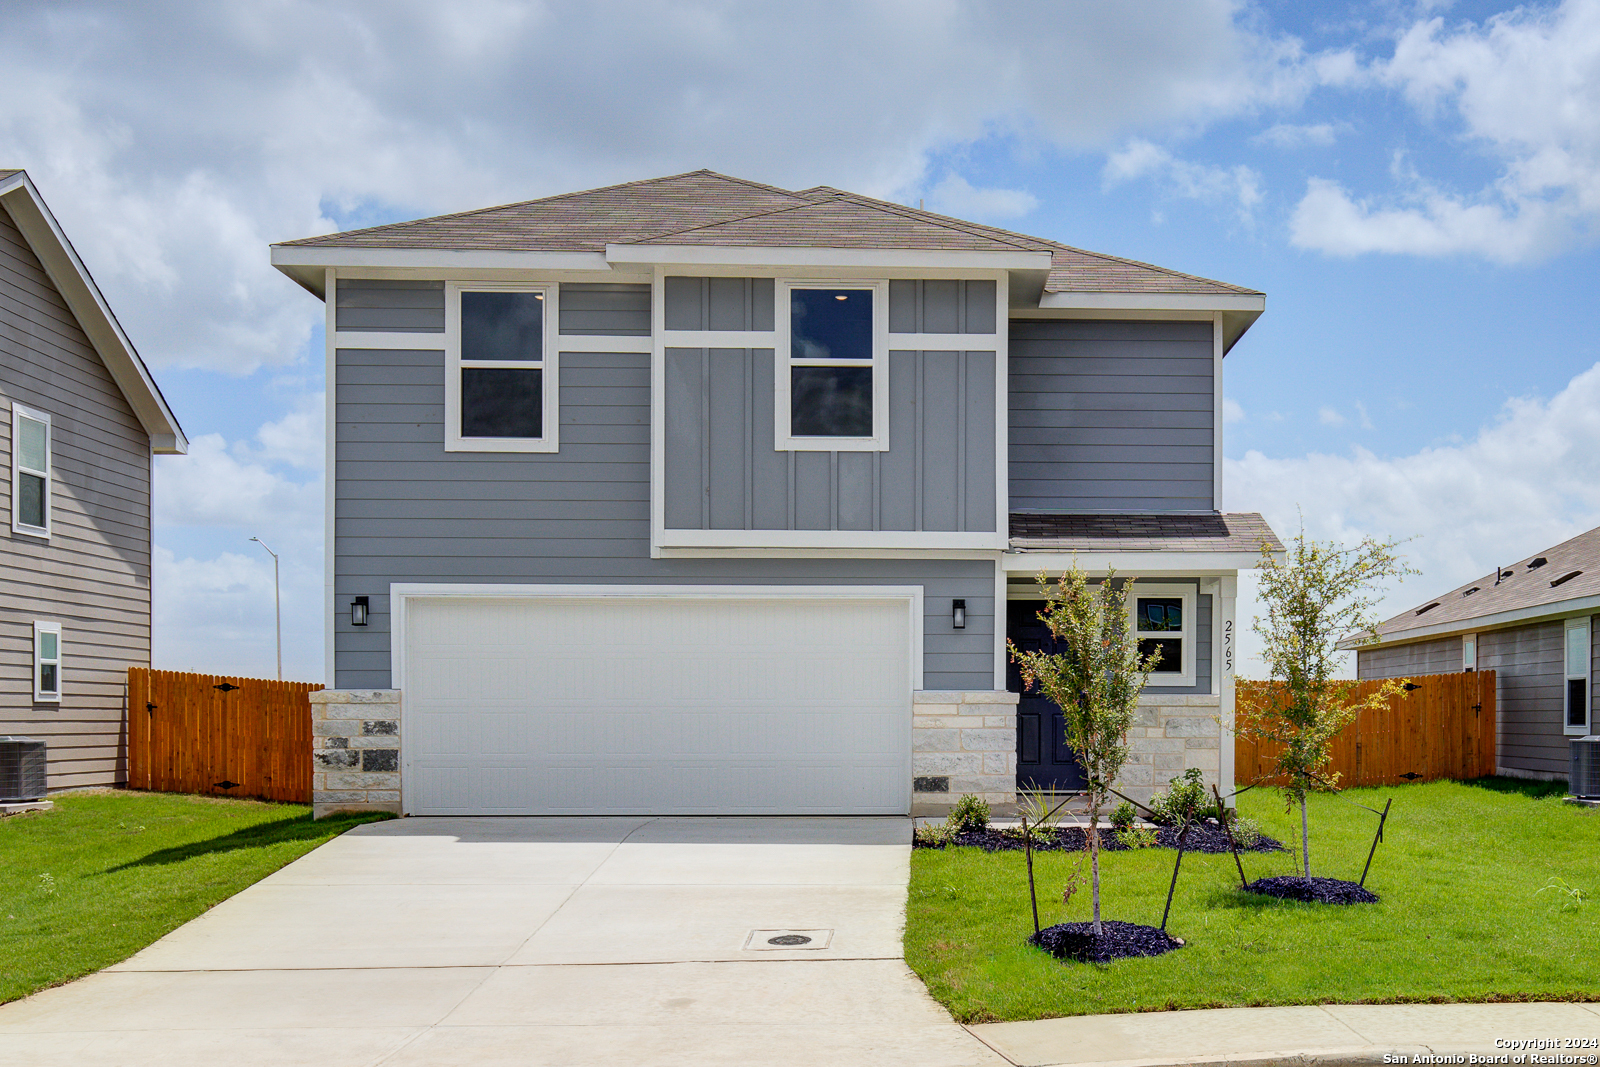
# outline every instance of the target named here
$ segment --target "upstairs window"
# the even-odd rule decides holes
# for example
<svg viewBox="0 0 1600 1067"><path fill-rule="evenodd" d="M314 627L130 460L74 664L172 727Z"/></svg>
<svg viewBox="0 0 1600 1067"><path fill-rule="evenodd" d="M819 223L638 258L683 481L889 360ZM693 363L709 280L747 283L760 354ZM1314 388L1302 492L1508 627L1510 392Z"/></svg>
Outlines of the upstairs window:
<svg viewBox="0 0 1600 1067"><path fill-rule="evenodd" d="M777 286L779 332L775 421L778 450L867 451L887 449L887 283L789 283Z"/></svg>
<svg viewBox="0 0 1600 1067"><path fill-rule="evenodd" d="M34 698L36 702L59 702L61 698L61 628L59 623L34 622Z"/></svg>
<svg viewBox="0 0 1600 1067"><path fill-rule="evenodd" d="M557 451L557 363L555 350L556 286L499 286L462 283L450 285L446 306L446 451L551 452Z"/></svg>
<svg viewBox="0 0 1600 1067"><path fill-rule="evenodd" d="M1191 586L1158 586L1136 581L1132 588L1128 606L1141 657L1159 649L1161 657L1146 683L1151 686L1191 686L1195 684L1196 592Z"/></svg>
<svg viewBox="0 0 1600 1067"><path fill-rule="evenodd" d="M12 527L14 532L42 537L50 536L51 486L51 423L48 415L14 404L12 415Z"/></svg>
<svg viewBox="0 0 1600 1067"><path fill-rule="evenodd" d="M1563 713L1564 733L1574 735L1583 735L1589 733L1590 713L1590 699L1589 686L1591 655L1590 618L1584 617L1566 620L1564 626L1565 695Z"/></svg>

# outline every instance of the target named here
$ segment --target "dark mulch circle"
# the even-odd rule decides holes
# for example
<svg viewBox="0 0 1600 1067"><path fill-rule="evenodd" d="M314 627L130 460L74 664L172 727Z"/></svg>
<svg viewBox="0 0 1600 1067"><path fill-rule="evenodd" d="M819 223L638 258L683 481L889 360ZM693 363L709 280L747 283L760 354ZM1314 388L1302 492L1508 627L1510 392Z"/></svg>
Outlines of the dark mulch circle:
<svg viewBox="0 0 1600 1067"><path fill-rule="evenodd" d="M1160 955L1182 946L1183 942L1154 927L1117 921L1102 921L1103 934L1096 938L1092 922L1072 922L1053 925L1028 938L1029 943L1045 949L1057 958L1100 963L1119 959Z"/></svg>
<svg viewBox="0 0 1600 1067"><path fill-rule="evenodd" d="M1320 877L1276 876L1259 879L1246 885L1244 890L1289 900L1346 905L1350 904L1379 902L1378 896L1357 883L1339 879Z"/></svg>
<svg viewBox="0 0 1600 1067"><path fill-rule="evenodd" d="M980 831L969 831L955 835L950 843L961 846L977 847L989 852L1023 850L1025 846L1022 838L991 827ZM1216 822L1208 821L1191 827L1185 847L1187 852L1224 853L1229 851L1227 835ZM1035 835L1034 851L1080 851L1087 846L1087 831L1074 827L1064 827L1052 834ZM1176 827L1156 827L1158 847L1177 849L1179 832ZM1100 828L1099 833L1099 847L1106 851L1119 851L1127 849L1117 839L1114 830ZM1263 835L1257 843L1239 851L1261 853L1283 851L1282 843Z"/></svg>

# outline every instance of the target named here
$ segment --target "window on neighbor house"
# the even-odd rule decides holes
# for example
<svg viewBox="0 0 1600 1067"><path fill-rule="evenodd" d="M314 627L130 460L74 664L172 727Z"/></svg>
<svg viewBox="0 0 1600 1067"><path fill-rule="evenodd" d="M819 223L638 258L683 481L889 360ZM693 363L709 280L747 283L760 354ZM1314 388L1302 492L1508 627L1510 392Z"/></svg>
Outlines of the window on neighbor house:
<svg viewBox="0 0 1600 1067"><path fill-rule="evenodd" d="M1463 664L1463 672L1469 672L1475 671L1477 666L1477 643L1475 634L1464 635L1462 640Z"/></svg>
<svg viewBox="0 0 1600 1067"><path fill-rule="evenodd" d="M778 288L788 306L778 309L786 336L779 339L778 449L847 450L878 450L887 448L887 308L886 284L835 285L788 283Z"/></svg>
<svg viewBox="0 0 1600 1067"><path fill-rule="evenodd" d="M555 451L557 387L554 328L556 287L482 287L452 284L447 303L447 451Z"/></svg>
<svg viewBox="0 0 1600 1067"><path fill-rule="evenodd" d="M1195 685L1196 591L1190 587L1180 586L1165 587L1134 583L1129 608L1141 656L1159 650L1161 656L1147 683L1153 686Z"/></svg>
<svg viewBox="0 0 1600 1067"><path fill-rule="evenodd" d="M15 532L44 537L50 536L51 486L51 422L48 415L14 404L12 411L12 527Z"/></svg>
<svg viewBox="0 0 1600 1067"><path fill-rule="evenodd" d="M61 698L61 628L58 623L34 622L34 699L39 702L59 702Z"/></svg>
<svg viewBox="0 0 1600 1067"><path fill-rule="evenodd" d="M1582 735L1588 733L1590 718L1590 704L1589 681L1591 670L1591 642L1590 619L1586 617L1565 620L1565 673L1564 733Z"/></svg>

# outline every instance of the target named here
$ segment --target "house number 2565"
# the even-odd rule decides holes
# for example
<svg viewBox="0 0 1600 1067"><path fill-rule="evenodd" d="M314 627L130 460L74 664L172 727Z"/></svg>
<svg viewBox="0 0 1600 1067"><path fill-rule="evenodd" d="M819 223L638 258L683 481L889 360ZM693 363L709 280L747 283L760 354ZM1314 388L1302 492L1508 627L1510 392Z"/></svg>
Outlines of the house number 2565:
<svg viewBox="0 0 1600 1067"><path fill-rule="evenodd" d="M1231 619L1224 622L1224 641L1223 656L1225 673L1232 673L1234 669L1234 650L1233 637L1234 623Z"/></svg>

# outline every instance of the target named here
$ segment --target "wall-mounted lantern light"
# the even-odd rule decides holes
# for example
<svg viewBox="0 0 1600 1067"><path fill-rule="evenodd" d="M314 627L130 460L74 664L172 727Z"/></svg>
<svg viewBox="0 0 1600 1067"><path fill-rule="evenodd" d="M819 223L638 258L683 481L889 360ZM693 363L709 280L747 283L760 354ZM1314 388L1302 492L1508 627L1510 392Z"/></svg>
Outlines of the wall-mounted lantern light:
<svg viewBox="0 0 1600 1067"><path fill-rule="evenodd" d="M353 626L368 626L369 596L359 596L354 598L351 604L351 622Z"/></svg>
<svg viewBox="0 0 1600 1067"><path fill-rule="evenodd" d="M966 601L963 599L954 599L952 602L952 626L956 629L964 629L966 625Z"/></svg>

